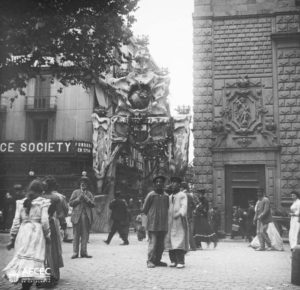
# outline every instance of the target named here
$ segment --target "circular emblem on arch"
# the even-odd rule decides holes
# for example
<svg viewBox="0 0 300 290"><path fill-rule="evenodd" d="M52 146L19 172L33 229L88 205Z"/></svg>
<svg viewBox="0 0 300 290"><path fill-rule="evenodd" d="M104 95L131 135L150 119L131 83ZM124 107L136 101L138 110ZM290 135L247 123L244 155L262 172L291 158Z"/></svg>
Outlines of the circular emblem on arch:
<svg viewBox="0 0 300 290"><path fill-rule="evenodd" d="M133 85L128 95L128 100L131 105L133 109L137 109L142 110L140 109L145 109L149 106L152 96L151 90L148 85L140 84L142 85Z"/></svg>

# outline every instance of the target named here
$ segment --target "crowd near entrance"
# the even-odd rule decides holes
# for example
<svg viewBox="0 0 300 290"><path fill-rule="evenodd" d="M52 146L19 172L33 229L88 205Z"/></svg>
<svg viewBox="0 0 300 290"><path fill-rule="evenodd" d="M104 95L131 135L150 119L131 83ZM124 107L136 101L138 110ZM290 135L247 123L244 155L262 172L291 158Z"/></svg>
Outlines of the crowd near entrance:
<svg viewBox="0 0 300 290"><path fill-rule="evenodd" d="M225 166L225 232L231 232L232 226L232 209L234 205L243 209L247 209L249 200L257 201L256 192L258 188L265 188L265 165L258 165L248 164L246 165L231 165Z"/></svg>

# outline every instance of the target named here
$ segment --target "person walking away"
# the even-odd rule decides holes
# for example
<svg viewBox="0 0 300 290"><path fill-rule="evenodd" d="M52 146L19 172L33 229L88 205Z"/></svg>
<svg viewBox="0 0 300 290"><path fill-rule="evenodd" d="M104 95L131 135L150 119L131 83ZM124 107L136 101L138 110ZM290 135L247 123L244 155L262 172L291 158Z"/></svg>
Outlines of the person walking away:
<svg viewBox="0 0 300 290"><path fill-rule="evenodd" d="M188 203L186 193L180 191L180 185L182 181L180 177L172 177L170 180L172 188L172 193L169 197L168 225L168 230L165 242L165 246L169 253L169 257L171 262L170 267L185 268L185 254L188 250L189 246L188 225L187 216L187 209Z"/></svg>
<svg viewBox="0 0 300 290"><path fill-rule="evenodd" d="M60 278L60 270L64 265L62 255L61 236L60 232L60 228L64 229L66 225L65 218L64 199L63 201L62 195L57 192L57 188L58 186L56 180L53 176L46 176L43 180L44 187L45 191L43 197L50 200L51 204L48 210L49 220L51 239L51 243L46 246L46 266L51 269L51 281L45 284L41 284L41 286L46 286L48 287L56 285Z"/></svg>
<svg viewBox="0 0 300 290"><path fill-rule="evenodd" d="M168 265L166 263L161 261L162 256L164 249L164 242L166 234L168 230L168 218L169 198L168 194L164 190L164 186L166 179L163 175L158 175L153 178L153 190L148 193L145 199L143 206L142 211L147 217L146 229L148 233L148 251L147 268L153 268L159 266L163 267Z"/></svg>
<svg viewBox="0 0 300 290"><path fill-rule="evenodd" d="M87 250L87 244L89 237L89 231L93 221L92 210L95 206L93 194L88 190L89 180L88 176L82 176L79 181L80 185L80 188L75 190L72 194L69 203L73 209L71 217L71 221L73 225L73 252L72 259L78 258L79 252L79 242L81 245L81 250L80 254L82 258L91 258L92 256L88 255Z"/></svg>
<svg viewBox="0 0 300 290"><path fill-rule="evenodd" d="M120 236L123 241L123 245L128 245L129 243L128 239L129 227L130 222L129 219L129 212L128 207L126 201L120 198L120 191L116 191L115 194L115 198L110 202L109 207L111 211L111 214L112 224L110 232L107 238L104 242L108 245L110 243L115 233L118 232Z"/></svg>
<svg viewBox="0 0 300 290"><path fill-rule="evenodd" d="M13 258L4 269L4 275L10 282L14 283L21 282L23 290L30 289L34 281L37 282L48 280L45 274L45 251L46 243L50 242L50 232L48 216L48 209L50 205L50 200L41 197L43 190L43 185L41 181L36 179L32 181L29 185L27 193L27 197L16 202L16 212L10 232L10 242L7 246L8 251L12 248L15 249ZM39 271L34 271L34 269L39 269Z"/></svg>
<svg viewBox="0 0 300 290"><path fill-rule="evenodd" d="M300 195L297 191L293 191L292 190L291 195L293 202L290 208L290 215L291 217L290 221L289 238L290 247L292 251L293 251L296 246L299 242L298 239L299 239L300 225Z"/></svg>
<svg viewBox="0 0 300 290"><path fill-rule="evenodd" d="M267 233L269 223L272 222L272 217L271 213L270 202L268 198L264 195L264 190L260 188L257 190L257 194L258 200L256 204L255 211L254 222L257 226L257 234L260 245L261 246L255 250L260 251L264 251L265 249L270 250L272 249L270 239ZM267 248L265 248L265 245L267 245Z"/></svg>
<svg viewBox="0 0 300 290"><path fill-rule="evenodd" d="M207 199L205 197L205 189L202 189L198 190L198 197L195 211L194 212L194 237L196 244L201 250L202 248L201 242L206 242L208 246L212 242L213 242L215 248L217 245L217 236L215 232L213 230L208 221L208 213L209 207Z"/></svg>
<svg viewBox="0 0 300 290"><path fill-rule="evenodd" d="M195 251L196 249L196 245L193 234L194 225L193 224L193 212L196 206L195 205L193 194L190 192L188 183L184 182L182 182L181 185L181 191L185 193L187 196L187 203L188 201L187 208L187 219L188 223L189 243L189 248L191 251Z"/></svg>
<svg viewBox="0 0 300 290"><path fill-rule="evenodd" d="M248 203L248 208L246 212L246 238L249 243L251 243L251 242L256 235L256 228L253 222L255 214L255 202L254 200L250 200Z"/></svg>

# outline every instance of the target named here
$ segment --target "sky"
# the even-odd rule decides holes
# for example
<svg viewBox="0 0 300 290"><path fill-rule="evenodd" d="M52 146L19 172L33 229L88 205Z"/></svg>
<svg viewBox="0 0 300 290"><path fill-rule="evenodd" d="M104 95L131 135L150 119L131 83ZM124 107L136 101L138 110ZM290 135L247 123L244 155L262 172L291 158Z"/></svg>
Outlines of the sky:
<svg viewBox="0 0 300 290"><path fill-rule="evenodd" d="M137 20L133 27L135 36L144 35L148 35L150 44L149 47L150 53L157 65L169 69L171 82L169 87L170 91L169 101L172 111L179 105L188 105L192 106L193 100L193 73L192 69L193 65L193 48L192 44L193 40L192 20L193 6L194 0L140 0L138 5L140 8L134 13Z"/></svg>

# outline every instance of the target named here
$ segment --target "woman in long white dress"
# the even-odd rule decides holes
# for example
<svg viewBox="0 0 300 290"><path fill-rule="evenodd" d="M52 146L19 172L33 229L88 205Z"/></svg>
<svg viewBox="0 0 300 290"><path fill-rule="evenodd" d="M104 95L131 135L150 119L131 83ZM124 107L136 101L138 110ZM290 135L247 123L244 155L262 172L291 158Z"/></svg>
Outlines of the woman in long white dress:
<svg viewBox="0 0 300 290"><path fill-rule="evenodd" d="M9 263L3 270L4 271L4 275L10 282L15 283L22 282L22 289L29 289L34 281L42 281L47 279L47 272L44 265L45 261L45 251L46 239L50 241L50 234L48 218L48 208L50 204L50 201L40 196L43 190L43 185L41 181L36 179L31 182L28 188L27 196L28 197L17 201L15 217L14 218L10 234L11 236L11 240L7 247L8 250L15 248L13 259Z"/></svg>
<svg viewBox="0 0 300 290"><path fill-rule="evenodd" d="M300 229L300 195L298 192L294 191L292 191L291 194L293 201L293 203L290 208L291 212L290 213L291 218L290 221L289 240L291 250L294 250L295 247L298 243L298 237Z"/></svg>

